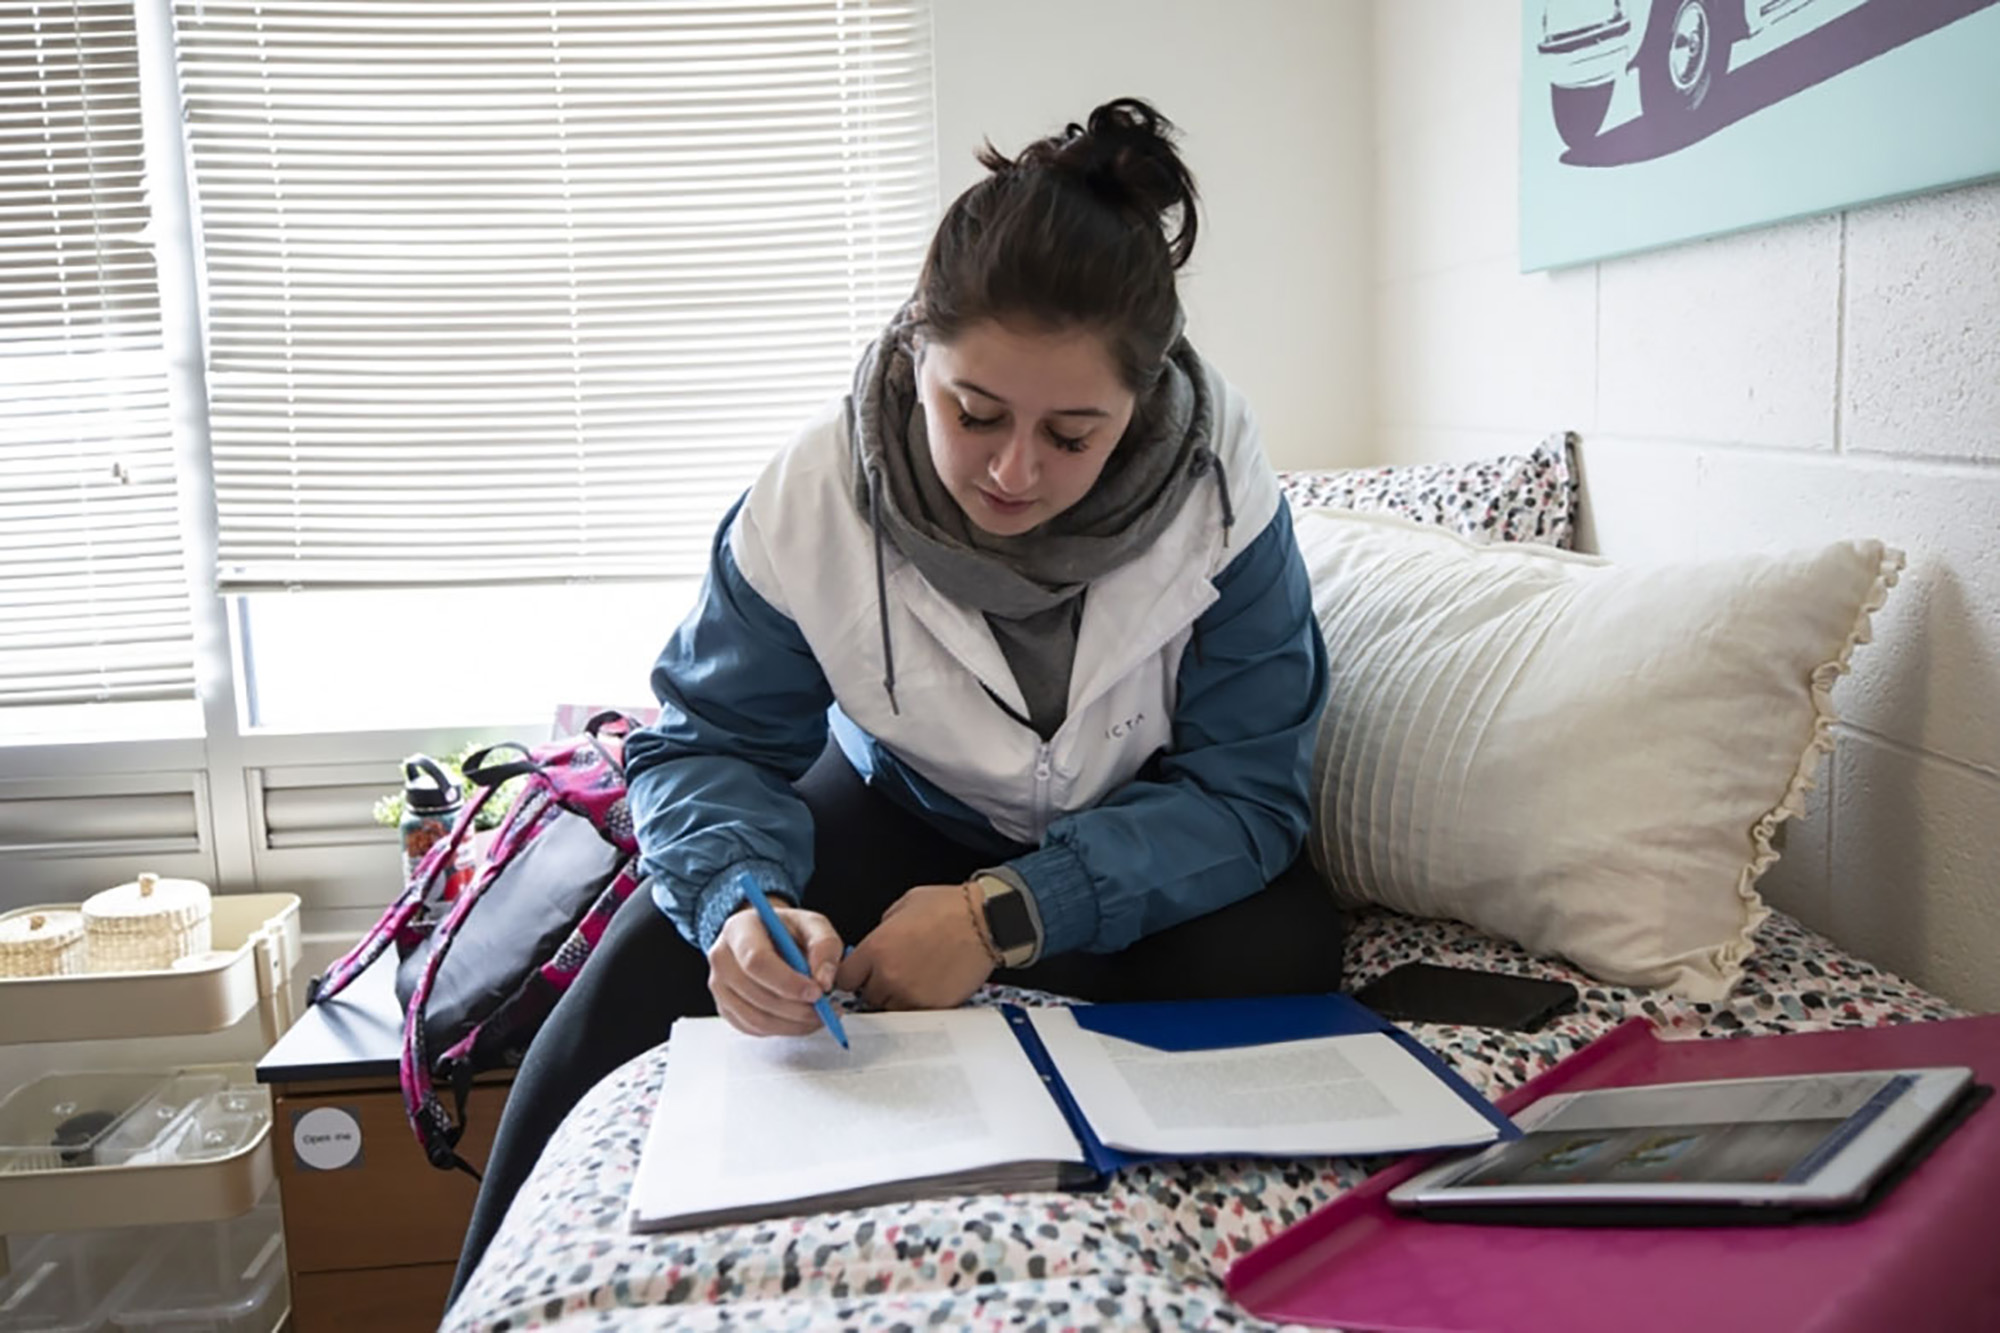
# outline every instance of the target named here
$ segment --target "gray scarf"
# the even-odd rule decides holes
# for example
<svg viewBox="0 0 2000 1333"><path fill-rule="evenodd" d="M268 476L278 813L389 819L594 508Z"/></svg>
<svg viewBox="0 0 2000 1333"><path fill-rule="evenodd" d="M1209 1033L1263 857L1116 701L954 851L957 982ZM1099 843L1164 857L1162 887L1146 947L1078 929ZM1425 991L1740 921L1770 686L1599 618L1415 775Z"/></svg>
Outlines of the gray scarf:
<svg viewBox="0 0 2000 1333"><path fill-rule="evenodd" d="M848 405L855 502L871 524L876 540L878 592L884 594L881 546L886 537L945 597L983 613L1028 704L1028 722L1045 741L1064 719L1085 592L1089 584L1144 552L1174 518L1197 480L1214 469L1222 489L1225 529L1233 520L1226 484L1211 448L1212 408L1199 358L1184 338L1175 342L1158 382L1135 409L1131 423L1092 490L1073 507L1030 532L1014 536L989 535L970 520L945 488L931 461L924 414L917 397L909 326L900 315L861 359ZM887 667L883 684L894 707L894 671L885 598L880 618Z"/></svg>

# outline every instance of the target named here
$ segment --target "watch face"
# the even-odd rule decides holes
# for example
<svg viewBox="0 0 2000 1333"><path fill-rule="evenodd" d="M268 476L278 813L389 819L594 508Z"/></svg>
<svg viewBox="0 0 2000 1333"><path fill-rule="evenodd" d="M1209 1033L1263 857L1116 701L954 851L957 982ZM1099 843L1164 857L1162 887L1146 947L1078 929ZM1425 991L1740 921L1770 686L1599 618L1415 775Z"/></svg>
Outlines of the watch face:
<svg viewBox="0 0 2000 1333"><path fill-rule="evenodd" d="M1032 944L1034 940L1033 924L1027 905L1017 890L987 898L984 905L987 927L993 938L995 947L1004 952Z"/></svg>

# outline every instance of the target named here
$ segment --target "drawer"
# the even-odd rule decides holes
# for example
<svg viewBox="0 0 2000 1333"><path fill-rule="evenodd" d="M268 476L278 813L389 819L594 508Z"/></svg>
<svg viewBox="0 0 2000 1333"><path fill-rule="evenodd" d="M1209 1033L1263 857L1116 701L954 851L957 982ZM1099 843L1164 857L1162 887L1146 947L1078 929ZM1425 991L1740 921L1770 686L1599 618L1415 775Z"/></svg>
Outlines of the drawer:
<svg viewBox="0 0 2000 1333"><path fill-rule="evenodd" d="M409 1265L358 1272L303 1273L294 1279L291 1324L292 1333L351 1333L360 1328L372 1333L434 1333L441 1321L455 1263Z"/></svg>
<svg viewBox="0 0 2000 1333"><path fill-rule="evenodd" d="M279 1095L271 1136L280 1181L289 1266L295 1278L295 1303L304 1306L307 1288L297 1279L310 1273L445 1264L456 1263L477 1191L477 1182L462 1171L441 1171L428 1164L408 1124L399 1090ZM458 1151L476 1167L484 1166L509 1088L503 1082L475 1085L468 1101L469 1130ZM317 1116L307 1132L330 1125L340 1131L338 1150L325 1160L347 1160L340 1168L316 1170L302 1164L294 1133L302 1116L315 1111L345 1112L344 1117Z"/></svg>

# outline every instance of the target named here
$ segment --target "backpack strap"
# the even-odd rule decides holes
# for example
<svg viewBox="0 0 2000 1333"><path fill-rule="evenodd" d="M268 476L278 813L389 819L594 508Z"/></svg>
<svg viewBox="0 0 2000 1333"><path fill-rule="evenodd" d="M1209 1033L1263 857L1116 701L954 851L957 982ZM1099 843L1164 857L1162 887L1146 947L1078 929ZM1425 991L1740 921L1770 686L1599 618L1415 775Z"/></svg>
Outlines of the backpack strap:
<svg viewBox="0 0 2000 1333"><path fill-rule="evenodd" d="M399 897L354 947L308 983L305 1002L309 1006L340 993L410 927L423 910L438 876L448 874L465 839L471 836L478 812L492 792L488 787L463 807L450 833L432 845L414 871Z"/></svg>
<svg viewBox="0 0 2000 1333"><path fill-rule="evenodd" d="M354 948L308 982L305 999L308 1007L338 994L367 969L416 915L424 899L420 881L414 881Z"/></svg>
<svg viewBox="0 0 2000 1333"><path fill-rule="evenodd" d="M530 821L518 822L512 815L498 834L493 861L454 902L433 936L432 949L407 1003L399 1071L406 1112L419 1143L430 1163L441 1169L456 1168L480 1180L480 1173L455 1150L465 1130L465 1112L473 1071L469 1060L455 1062L451 1071L456 1114L447 1113L436 1093L424 1022L425 1011L438 974L463 923L498 877L493 872L517 844L531 836L533 828L559 809L552 800ZM496 789L489 786L480 799Z"/></svg>
<svg viewBox="0 0 2000 1333"><path fill-rule="evenodd" d="M616 709L609 709L594 714L584 723L583 733L594 738L599 736L601 730L610 730L615 735L622 737L639 728L639 723L628 714Z"/></svg>
<svg viewBox="0 0 2000 1333"><path fill-rule="evenodd" d="M461 765L461 771L467 781L491 789L515 777L542 771L543 766L526 747L516 742L506 741L478 750L467 756ZM518 758L505 761L490 761L490 757L501 751L512 751L518 753Z"/></svg>
<svg viewBox="0 0 2000 1333"><path fill-rule="evenodd" d="M454 1080L457 1120L447 1113L435 1094L423 1017L437 973L460 923L481 894L485 883L476 884L459 898L438 929L430 955L409 1000L404 1017L404 1041L398 1068L406 1112L420 1147L433 1167L461 1169L478 1181L481 1173L455 1151L465 1127L465 1104L471 1077L470 1065L461 1065Z"/></svg>

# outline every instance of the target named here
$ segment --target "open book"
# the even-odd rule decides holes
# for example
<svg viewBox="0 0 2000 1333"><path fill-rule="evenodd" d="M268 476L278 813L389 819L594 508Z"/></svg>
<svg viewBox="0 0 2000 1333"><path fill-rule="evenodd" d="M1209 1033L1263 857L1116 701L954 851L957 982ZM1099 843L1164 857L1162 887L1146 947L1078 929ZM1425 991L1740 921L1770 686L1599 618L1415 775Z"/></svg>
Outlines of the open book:
<svg viewBox="0 0 2000 1333"><path fill-rule="evenodd" d="M1412 1039L1343 995L1262 999L849 1015L845 1021L852 1048L843 1052L824 1032L800 1038L749 1038L716 1019L682 1019L673 1028L659 1100L630 1196L629 1221L634 1231L669 1230L952 1194L1093 1187L1124 1164L1165 1156L1366 1154L1482 1144L1515 1132L1509 1122Z"/></svg>

